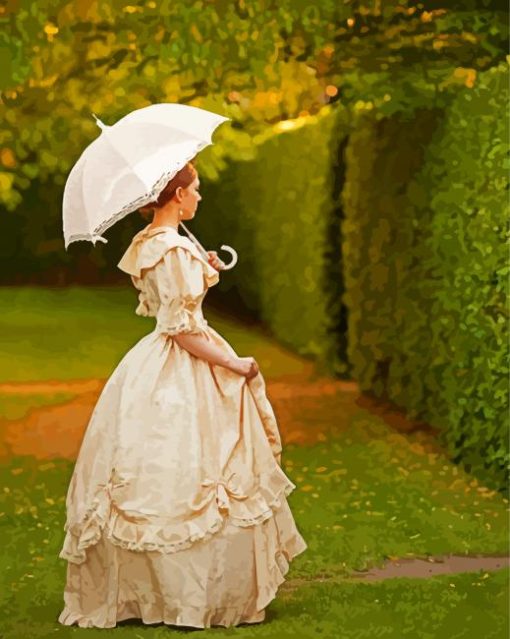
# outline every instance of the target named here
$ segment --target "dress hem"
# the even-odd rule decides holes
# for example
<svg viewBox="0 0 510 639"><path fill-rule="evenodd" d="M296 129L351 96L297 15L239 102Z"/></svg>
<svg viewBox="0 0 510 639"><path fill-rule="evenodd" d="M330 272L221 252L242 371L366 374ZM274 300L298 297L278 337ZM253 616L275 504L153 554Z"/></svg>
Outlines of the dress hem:
<svg viewBox="0 0 510 639"><path fill-rule="evenodd" d="M288 545L276 553L275 558L276 578L265 598L262 606L257 606L256 612L247 613L248 605L242 609L236 608L219 608L207 611L201 615L201 622L197 618L198 607L187 607L175 609L171 615L167 613L152 616L137 599L118 604L116 621L106 621L102 623L95 617L87 616L74 612L66 604L58 618L58 622L63 625L70 626L76 624L80 627L87 628L111 628L116 627L118 623L130 619L139 620L142 624L147 625L160 623L184 627L192 627L203 629L215 626L230 627L245 623L259 623L265 620L265 608L276 598L279 588L285 581L285 577L290 568L290 562L298 555L305 551L309 547L299 534L294 537ZM129 610L122 610L127 605L135 606L137 611ZM260 593L255 602L255 606L260 598ZM219 612L224 616L218 618ZM252 611L254 602L251 601Z"/></svg>
<svg viewBox="0 0 510 639"><path fill-rule="evenodd" d="M66 606L59 616L58 620L61 625L70 626L77 624L81 628L115 628L119 622L130 620L139 620L143 625L161 624L183 627L191 627L203 629L215 626L229 627L245 623L253 624L262 622L265 618L265 609L253 615L248 615L236 608L221 608L212 610L203 615L201 621L192 615L197 613L196 609L191 607L178 609L171 615L159 616L155 618L143 614L137 601L125 602L135 607L141 612L136 613L132 612L121 613L115 622L102 625L90 618L70 611ZM223 619L216 616L223 612Z"/></svg>

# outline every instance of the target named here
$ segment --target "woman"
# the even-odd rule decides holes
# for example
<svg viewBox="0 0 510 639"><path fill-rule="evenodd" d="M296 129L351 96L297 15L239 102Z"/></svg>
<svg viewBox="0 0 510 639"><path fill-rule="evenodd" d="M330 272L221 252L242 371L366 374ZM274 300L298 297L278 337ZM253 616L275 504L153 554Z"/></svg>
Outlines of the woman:
<svg viewBox="0 0 510 639"><path fill-rule="evenodd" d="M138 315L156 317L156 327L125 355L107 381L95 407L84 436L67 493L66 537L59 557L67 560L67 580L59 623L87 627L114 627L118 621L136 617L146 624L162 622L175 625L201 628L261 622L265 617L265 608L274 598L292 559L308 547L297 529L286 498L295 486L280 468L281 442L275 416L266 394L265 383L253 357L238 357L232 347L204 320L201 305L209 287L219 282L219 261L212 251L208 263L189 239L178 233L178 221L193 219L200 198L198 174L190 162L166 186L154 204L153 222L136 235L117 266L129 274L139 293Z"/></svg>

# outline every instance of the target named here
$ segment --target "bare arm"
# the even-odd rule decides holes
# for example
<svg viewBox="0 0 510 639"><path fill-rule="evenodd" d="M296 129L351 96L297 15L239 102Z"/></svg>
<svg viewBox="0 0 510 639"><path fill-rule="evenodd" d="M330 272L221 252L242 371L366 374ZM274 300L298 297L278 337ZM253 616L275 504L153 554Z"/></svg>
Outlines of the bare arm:
<svg viewBox="0 0 510 639"><path fill-rule="evenodd" d="M173 336L178 345L197 357L203 359L212 364L218 365L233 370L235 365L234 358L229 355L223 350L215 344L208 340L203 335L190 333L181 333Z"/></svg>
<svg viewBox="0 0 510 639"><path fill-rule="evenodd" d="M231 356L218 346L210 341L202 335L189 333L181 333L173 336L179 346L191 353L191 354L212 364L224 367L236 373L245 377L249 380L259 373L259 368L257 363L253 357L243 357Z"/></svg>

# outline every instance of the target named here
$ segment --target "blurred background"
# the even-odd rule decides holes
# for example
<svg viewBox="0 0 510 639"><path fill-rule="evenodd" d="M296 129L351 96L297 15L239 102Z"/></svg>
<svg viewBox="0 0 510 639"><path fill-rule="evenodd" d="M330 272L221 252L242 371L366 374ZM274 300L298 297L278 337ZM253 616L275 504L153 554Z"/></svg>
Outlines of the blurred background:
<svg viewBox="0 0 510 639"><path fill-rule="evenodd" d="M206 296L205 315L243 355L257 355L278 415L289 456L308 470L311 455L289 445L324 440L331 429L345 432L355 413L361 420L342 445L349 448L361 436L356 476L386 463L387 494L397 494L396 475L428 500L437 488L447 504L477 491L501 505L508 481L508 277L509 271L508 4L500 0L427 1L383 0L219 0L175 1L5 0L0 8L0 374L4 447L9 454L72 458L102 384L129 346L154 327L135 315L136 291L116 265L135 233L148 223L137 213L131 213L104 233L109 244L77 242L64 249L61 203L67 175L85 147L101 133L91 113L110 125L134 109L160 102L177 102L201 107L232 118L215 132L214 143L197 156L203 200L188 227L208 250L218 250L223 242L237 249L239 261ZM472 518L477 533L459 528L459 521L437 523L436 540L464 550L467 538L481 551L504 547L504 525L497 543L488 539L496 524L474 498ZM412 484L413 464L429 451L427 445L441 445L430 480L442 485ZM351 542L360 539L359 557L381 557L363 532L358 521ZM47 412L91 391L83 412ZM311 369L334 385L309 387L298 375ZM410 530L408 550L427 552L428 542ZM306 538L324 549L324 538L302 518ZM75 427L70 448L59 450L66 424ZM389 448L378 457L362 457L384 439ZM405 465L399 455L407 446L417 458ZM308 517L315 491L301 496ZM316 457L317 470L333 465ZM392 440L396 427L406 438Z"/></svg>

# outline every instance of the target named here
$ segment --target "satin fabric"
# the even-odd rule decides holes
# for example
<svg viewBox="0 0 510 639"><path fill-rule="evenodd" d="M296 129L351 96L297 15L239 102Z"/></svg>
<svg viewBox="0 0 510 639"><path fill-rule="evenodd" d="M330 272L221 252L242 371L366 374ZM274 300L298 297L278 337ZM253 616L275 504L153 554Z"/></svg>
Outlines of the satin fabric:
<svg viewBox="0 0 510 639"><path fill-rule="evenodd" d="M67 493L65 539L59 557L68 561L63 610L58 618L62 624L89 627L112 627L122 619L136 617L147 623L159 622L196 627L227 626L264 620L264 609L273 598L287 571L291 560L308 547L298 530L286 498L296 487L280 468L281 441L274 412L268 400L262 373L250 380L223 367L210 364L182 349L172 337L181 332L200 333L231 355L237 355L229 343L206 322L200 306L208 288L219 280L218 273L203 259L192 242L170 227L144 230L135 237L119 264L140 292L136 314L155 317L157 326L124 356L105 385L87 426Z"/></svg>

